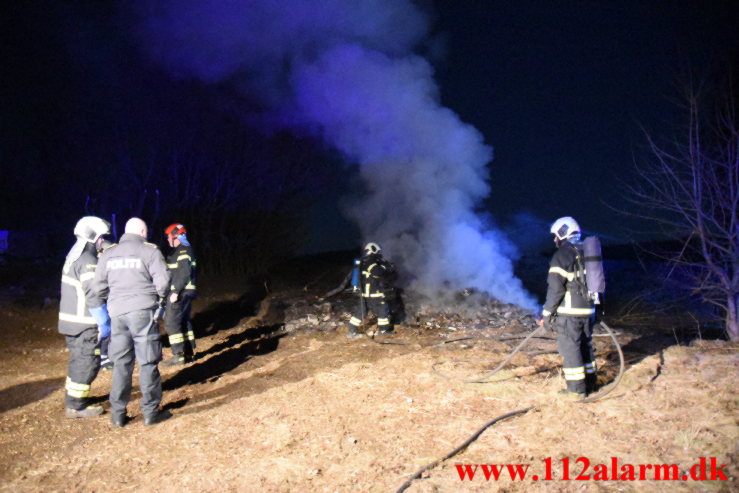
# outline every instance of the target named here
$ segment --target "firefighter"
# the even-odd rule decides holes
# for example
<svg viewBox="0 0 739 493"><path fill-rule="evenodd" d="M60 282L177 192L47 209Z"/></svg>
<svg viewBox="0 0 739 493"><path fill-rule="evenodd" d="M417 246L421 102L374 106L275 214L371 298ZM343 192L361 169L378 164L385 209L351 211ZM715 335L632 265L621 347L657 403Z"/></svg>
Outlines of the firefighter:
<svg viewBox="0 0 739 493"><path fill-rule="evenodd" d="M561 217L553 223L550 230L557 248L551 260L547 280L548 286L546 299L542 312L542 318L537 322L550 330L556 330L559 353L563 358L563 370L567 386L561 393L582 398L595 389L596 370L592 345L592 321L595 311L584 282L585 277L580 227L572 217Z"/></svg>
<svg viewBox="0 0 739 493"><path fill-rule="evenodd" d="M350 320L347 337L351 338L362 337L358 330L370 310L377 316L378 333L383 334L393 333L393 326L390 319L390 310L386 298L392 288L392 283L395 273L393 265L382 257L381 248L378 244L371 242L364 247L364 253L359 262L359 282L360 300L357 308Z"/></svg>
<svg viewBox="0 0 739 493"><path fill-rule="evenodd" d="M100 370L99 340L110 334L110 322L105 305L93 294L92 285L97 263L97 249L102 247L103 236L109 233L109 224L101 218L87 215L79 220L73 230L77 240L66 257L62 272L58 329L65 337L69 352L68 373L65 388L65 413L68 418L85 418L103 414L102 406L88 404L91 384Z"/></svg>
<svg viewBox="0 0 739 493"><path fill-rule="evenodd" d="M144 426L153 425L171 416L169 412L158 409L162 398L161 377L157 366L162 356L162 350L158 327L158 315L170 288L170 276L162 254L155 244L146 242L148 230L146 223L138 218L132 218L126 223L125 232L118 244L107 248L100 257L92 288L100 299L106 299L112 322L110 357L114 365L110 392L111 422L114 427L123 427L127 421L127 406L131 394L134 363L139 363L139 386L142 394L141 407L144 417Z"/></svg>
<svg viewBox="0 0 739 493"><path fill-rule="evenodd" d="M196 295L196 269L197 263L193 249L188 240L186 227L179 223L173 223L165 229L168 243L173 249L172 253L167 257L167 266L171 274L171 285L165 312L165 328L167 332L173 356L163 364L167 366L182 365L194 358L196 346L195 337L190 318L192 302Z"/></svg>

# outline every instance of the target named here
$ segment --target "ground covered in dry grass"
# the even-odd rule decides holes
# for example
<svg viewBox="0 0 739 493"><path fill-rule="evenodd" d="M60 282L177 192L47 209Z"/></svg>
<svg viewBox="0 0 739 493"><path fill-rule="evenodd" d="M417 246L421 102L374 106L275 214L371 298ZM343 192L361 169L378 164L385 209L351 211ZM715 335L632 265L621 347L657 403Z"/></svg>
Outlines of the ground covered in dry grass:
<svg viewBox="0 0 739 493"><path fill-rule="evenodd" d="M739 435L736 385L739 347L724 341L705 341L686 346L661 333L634 333L619 327L628 365L619 389L598 403L576 404L556 394L563 385L552 341L534 339L530 350L546 354L518 354L508 368L483 385L442 379L430 370L434 362L447 375L468 378L487 372L506 356L514 343L495 341L496 336L521 329L505 327L462 334L441 328L428 330L403 326L388 340L406 345L380 345L368 339L347 340L342 330L299 329L283 332L275 294L270 302L220 328L210 323L202 333L199 359L183 368L162 368L166 406L175 417L154 427L143 427L137 392L128 408L134 420L123 429L112 429L107 415L85 421L63 418L63 390L67 358L62 337L56 334L55 306L21 306L4 302L0 309L0 431L0 488L4 491L397 491L416 470L448 453L494 416L535 405L531 411L493 425L464 451L427 472L406 491L665 491L736 491L739 486L737 466ZM610 465L613 457L623 464L675 464L681 477L703 456L723 464L728 481L646 481L594 480L597 464ZM518 464L528 466L526 479L512 481L505 470L499 480L485 480L483 472L461 481L457 464ZM606 381L614 378L618 360L606 338L598 338L598 360ZM106 408L111 373L101 373L93 386L93 394ZM591 480L573 480L584 466L577 458L587 457ZM552 458L552 480L544 480L546 458ZM563 458L570 458L570 480L563 480ZM201 299L197 310L205 310L218 300Z"/></svg>

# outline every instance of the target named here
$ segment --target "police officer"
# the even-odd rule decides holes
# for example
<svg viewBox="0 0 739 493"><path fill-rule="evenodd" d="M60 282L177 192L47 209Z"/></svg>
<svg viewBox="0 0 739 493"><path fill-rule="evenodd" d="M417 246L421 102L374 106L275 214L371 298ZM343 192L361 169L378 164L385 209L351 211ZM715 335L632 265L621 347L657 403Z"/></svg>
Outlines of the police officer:
<svg viewBox="0 0 739 493"><path fill-rule="evenodd" d="M110 322L106 308L94 294L91 287L97 263L97 249L102 248L103 236L109 233L109 223L97 217L87 216L79 220L73 230L77 240L66 257L62 272L58 331L64 335L69 352L68 373L65 388L65 413L68 418L85 418L100 415L103 411L102 405L88 405L91 384L97 375L100 367L100 356L97 348L99 339L108 335L110 331Z"/></svg>
<svg viewBox="0 0 739 493"><path fill-rule="evenodd" d="M139 363L139 379L142 396L141 407L144 417L144 425L153 425L169 417L169 412L159 410L162 394L161 379L157 365L162 355L157 323L158 310L169 290L170 277L162 254L154 244L146 242L148 228L144 221L138 218L132 218L126 223L125 232L118 244L108 248L101 255L95 275L93 289L100 298L106 299L112 322L110 357L114 365L110 396L112 424L116 427L123 427L127 421L127 405L130 399L134 361Z"/></svg>
<svg viewBox="0 0 739 493"><path fill-rule="evenodd" d="M387 291L391 289L391 284L395 271L392 265L382 257L381 248L378 244L371 242L364 247L364 256L359 260L360 278L360 302L349 322L348 337L353 338L362 336L357 330L370 310L377 316L378 329L380 334L388 334L393 332L393 326L390 319L390 310L386 298Z"/></svg>
<svg viewBox="0 0 739 493"><path fill-rule="evenodd" d="M553 223L550 229L557 248L551 260L547 278L548 288L541 319L537 322L550 330L556 329L559 353L564 358L563 369L567 387L561 393L582 398L595 389L596 370L592 345L592 321L595 311L584 281L585 276L580 226L572 217L561 217Z"/></svg>
<svg viewBox="0 0 739 493"><path fill-rule="evenodd" d="M167 266L171 274L171 285L165 315L165 325L173 355L171 359L162 364L167 366L182 365L194 358L196 346L194 333L190 320L191 306L196 294L196 269L197 263L193 249L188 240L186 227L179 223L173 223L165 229L168 242L173 251L167 258Z"/></svg>

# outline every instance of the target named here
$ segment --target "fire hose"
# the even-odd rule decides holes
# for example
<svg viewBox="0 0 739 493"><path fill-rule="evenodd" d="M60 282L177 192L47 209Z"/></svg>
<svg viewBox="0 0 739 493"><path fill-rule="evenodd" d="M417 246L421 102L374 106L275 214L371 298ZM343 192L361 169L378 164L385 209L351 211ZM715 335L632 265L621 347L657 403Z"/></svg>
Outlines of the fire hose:
<svg viewBox="0 0 739 493"><path fill-rule="evenodd" d="M456 455L465 449L481 435L489 427L503 420L526 413L539 406L530 406L495 417L486 423L476 431L466 440L452 451L443 457L432 462L421 468L404 482L395 493L401 493L411 486L412 482L420 477L425 472ZM596 394L576 401L579 404L592 403L613 392L620 382L625 369L625 362L623 352L614 333L602 320L600 324L611 338L618 353L620 362L619 371L613 382ZM450 380L457 380L468 383L489 383L484 381L500 371L527 342L544 328L540 327L531 333L512 351L510 355L493 370L482 376L472 379L457 379L443 374L436 370L436 366L445 362L438 362L432 366L432 370L438 375ZM466 362L471 360L456 360L453 362Z"/></svg>

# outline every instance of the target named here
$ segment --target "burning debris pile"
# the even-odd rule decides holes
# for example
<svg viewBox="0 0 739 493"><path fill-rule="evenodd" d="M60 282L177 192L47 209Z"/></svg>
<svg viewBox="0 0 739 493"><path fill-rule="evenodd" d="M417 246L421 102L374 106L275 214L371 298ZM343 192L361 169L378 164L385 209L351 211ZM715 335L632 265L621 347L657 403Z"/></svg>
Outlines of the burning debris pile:
<svg viewBox="0 0 739 493"><path fill-rule="evenodd" d="M465 290L433 299L415 292L405 292L390 300L393 321L397 326L411 328L418 332L446 330L451 332L493 330L502 330L508 333L518 333L530 330L535 324L534 314L517 306L503 303L482 292L474 290ZM326 299L318 298L310 299L304 295L287 297L280 300L280 304L284 307L284 329L288 332L299 330L315 330L328 331L343 330L358 304L358 295L346 290Z"/></svg>

